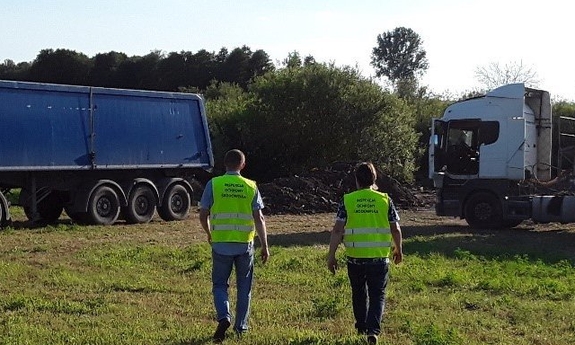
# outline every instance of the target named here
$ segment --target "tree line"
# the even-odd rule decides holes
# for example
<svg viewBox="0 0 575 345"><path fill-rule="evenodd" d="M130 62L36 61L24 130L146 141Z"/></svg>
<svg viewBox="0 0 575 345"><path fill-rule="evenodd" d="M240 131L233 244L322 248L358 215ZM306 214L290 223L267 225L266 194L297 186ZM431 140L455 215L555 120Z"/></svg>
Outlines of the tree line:
<svg viewBox="0 0 575 345"><path fill-rule="evenodd" d="M124 53L114 51L97 54L91 58L82 53L65 49L42 49L33 62L17 62L7 59L0 66L0 79L108 87L168 91L177 91L183 87L205 90L214 81L234 83L245 88L253 78L274 70L274 65L265 51L261 50L252 51L249 47L245 46L229 51L222 47L218 53L200 50L195 53L188 51L165 53L154 51L144 56L135 56L129 57Z"/></svg>

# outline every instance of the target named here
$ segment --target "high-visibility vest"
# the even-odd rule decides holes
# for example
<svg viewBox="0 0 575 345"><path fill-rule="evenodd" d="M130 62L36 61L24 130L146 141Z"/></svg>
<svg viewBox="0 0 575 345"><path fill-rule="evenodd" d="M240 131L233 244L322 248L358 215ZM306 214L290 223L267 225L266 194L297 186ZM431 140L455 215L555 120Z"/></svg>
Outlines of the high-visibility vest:
<svg viewBox="0 0 575 345"><path fill-rule="evenodd" d="M357 191L344 195L344 205L347 212L347 218L343 240L346 250L346 256L354 258L385 258L390 257L392 238L388 216L389 204L388 194L375 191L371 189L362 189Z"/></svg>
<svg viewBox="0 0 575 345"><path fill-rule="evenodd" d="M239 175L228 175L212 178L212 186L214 202L210 210L210 214L211 234L212 242L230 242L247 243L252 241L255 236L255 231L253 215L252 203L257 191L256 183Z"/></svg>

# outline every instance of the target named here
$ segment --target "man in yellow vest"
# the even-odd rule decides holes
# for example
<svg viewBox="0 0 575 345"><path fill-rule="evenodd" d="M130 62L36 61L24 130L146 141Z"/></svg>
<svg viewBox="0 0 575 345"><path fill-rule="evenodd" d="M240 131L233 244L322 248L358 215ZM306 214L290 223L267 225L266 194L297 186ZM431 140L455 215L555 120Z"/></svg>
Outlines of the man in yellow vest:
<svg viewBox="0 0 575 345"><path fill-rule="evenodd" d="M391 255L395 264L399 264L403 259L402 246L402 235L399 223L399 217L391 199L386 193L377 192L375 185L377 174L373 164L365 162L358 165L355 170L357 191L344 195L343 204L339 207L334 226L331 233L329 252L327 262L328 269L334 274L337 267L336 251L340 243L344 242L347 259L347 267L352 293L352 302L356 328L359 334L366 335L368 344L377 344L379 335L381 331L381 322L385 306L385 293L389 277L389 259Z"/></svg>
<svg viewBox="0 0 575 345"><path fill-rule="evenodd" d="M256 231L261 245L261 259L264 264L269 256L266 225L262 210L264 206L262 199L255 182L241 176L240 171L245 167L245 156L242 151L236 149L226 152L224 159L226 174L212 179L207 183L200 202L200 222L207 235L212 247L212 289L218 324L213 337L214 342L219 343L225 339L227 330L231 324L232 317L229 306L228 289L228 282L234 265L236 270L237 299L235 320L233 329L239 337L248 329L248 319L250 307L254 262L254 247L253 242Z"/></svg>

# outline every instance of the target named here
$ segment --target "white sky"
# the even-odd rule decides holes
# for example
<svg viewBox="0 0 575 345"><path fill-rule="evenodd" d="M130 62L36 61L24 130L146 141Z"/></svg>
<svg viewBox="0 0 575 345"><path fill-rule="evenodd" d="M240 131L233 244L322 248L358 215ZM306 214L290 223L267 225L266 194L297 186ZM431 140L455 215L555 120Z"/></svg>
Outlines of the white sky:
<svg viewBox="0 0 575 345"><path fill-rule="evenodd" d="M0 61L10 59L16 62L32 61L42 49L70 49L90 56L111 51L123 52L130 56L145 55L154 50L173 52L206 50L216 52L225 46L228 50L246 45L254 51L260 49L266 51L274 62L284 60L290 52L297 51L303 56L312 55L318 61L359 67L364 76L375 75L370 63L371 52L376 43L376 36L400 26L411 28L422 37L430 67L421 82L435 92L457 94L480 86L475 77L475 70L490 63L521 63L537 72L540 88L550 91L554 98L575 100L575 65L572 60L575 2L567 0L536 1L532 0L346 0L160 0L2 0L0 7Z"/></svg>

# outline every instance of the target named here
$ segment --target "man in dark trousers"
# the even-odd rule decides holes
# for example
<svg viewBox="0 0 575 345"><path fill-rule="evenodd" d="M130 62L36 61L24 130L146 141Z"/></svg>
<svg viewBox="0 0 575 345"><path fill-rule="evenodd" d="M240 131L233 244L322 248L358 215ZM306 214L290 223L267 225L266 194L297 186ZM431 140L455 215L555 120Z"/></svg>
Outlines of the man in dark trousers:
<svg viewBox="0 0 575 345"><path fill-rule="evenodd" d="M403 260L402 245L402 237L399 221L399 217L391 199L387 194L376 191L377 172L371 163L364 162L358 165L355 171L357 191L344 195L344 200L338 211L335 223L331 233L329 252L327 262L328 268L333 274L338 267L336 257L336 251L340 243L344 243L346 252L348 275L352 290L352 302L356 328L359 334L366 335L368 344L377 344L379 335L381 331L381 322L385 305L385 293L388 281L389 269L389 257L392 256L394 263L398 264Z"/></svg>
<svg viewBox="0 0 575 345"><path fill-rule="evenodd" d="M266 262L269 256L266 225L262 210L264 206L262 199L255 182L241 176L240 171L245 167L245 155L239 150L235 149L227 152L224 158L224 164L226 168L226 174L212 179L207 184L200 202L200 222L212 246L212 289L218 324L213 337L214 342L219 343L225 339L227 329L231 326L232 316L229 309L228 282L234 265L236 270L237 300L235 320L233 329L239 337L248 329L248 320L250 307L253 278L254 258L254 247L253 242L256 232L260 241L262 262Z"/></svg>

